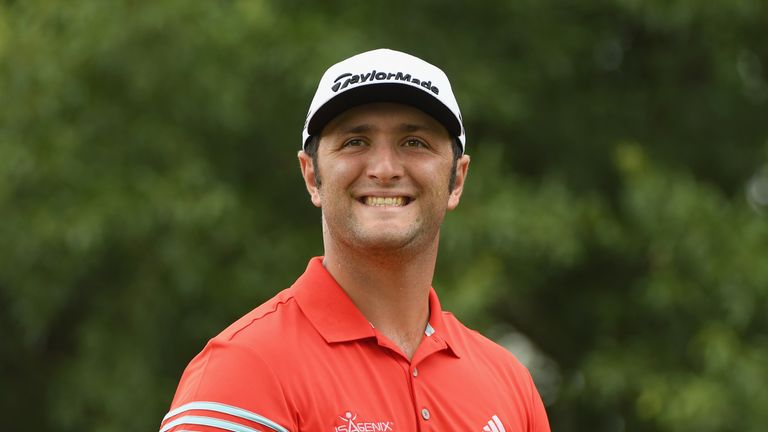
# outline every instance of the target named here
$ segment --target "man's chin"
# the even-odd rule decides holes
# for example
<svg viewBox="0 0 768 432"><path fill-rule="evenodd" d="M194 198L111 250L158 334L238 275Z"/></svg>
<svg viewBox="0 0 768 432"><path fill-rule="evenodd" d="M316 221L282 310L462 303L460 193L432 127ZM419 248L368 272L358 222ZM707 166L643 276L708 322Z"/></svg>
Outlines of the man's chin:
<svg viewBox="0 0 768 432"><path fill-rule="evenodd" d="M376 233L373 235L359 237L358 243L361 248L384 250L395 250L404 248L413 242L413 236L395 235L387 235L387 233Z"/></svg>
<svg viewBox="0 0 768 432"><path fill-rule="evenodd" d="M375 227L359 230L353 234L354 238L350 239L352 244L361 249L385 251L393 251L403 249L413 244L418 237L417 233L406 229L393 229L393 227Z"/></svg>

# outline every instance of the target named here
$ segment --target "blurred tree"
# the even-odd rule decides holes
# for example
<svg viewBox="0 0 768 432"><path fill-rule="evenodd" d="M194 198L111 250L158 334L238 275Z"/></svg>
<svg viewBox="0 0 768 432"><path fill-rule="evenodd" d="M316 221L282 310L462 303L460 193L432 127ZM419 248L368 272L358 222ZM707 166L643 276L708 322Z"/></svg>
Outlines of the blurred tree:
<svg viewBox="0 0 768 432"><path fill-rule="evenodd" d="M307 201L294 158L306 109L320 73L330 64L354 52L382 46L409 51L444 67L454 84L467 124L472 167L465 201L446 221L436 283L446 307L525 356L546 397L554 431L761 431L768 422L763 384L768 381L768 248L767 199L759 199L768 160L767 5L759 0L700 2L566 1L449 3L435 1L374 3L247 0L194 3L75 0L64 5L48 0L0 1L0 326L0 401L8 430L150 430L158 426L184 365L217 331L294 280L310 256L322 254L318 212Z"/></svg>

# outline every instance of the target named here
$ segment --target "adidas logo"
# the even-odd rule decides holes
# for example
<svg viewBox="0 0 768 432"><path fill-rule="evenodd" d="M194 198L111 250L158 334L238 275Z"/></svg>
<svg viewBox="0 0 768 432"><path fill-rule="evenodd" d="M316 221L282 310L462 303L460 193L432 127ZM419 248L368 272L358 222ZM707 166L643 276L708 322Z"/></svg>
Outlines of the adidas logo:
<svg viewBox="0 0 768 432"><path fill-rule="evenodd" d="M506 431L498 416L493 414L492 419L488 421L487 425L483 426L483 431L486 432L506 432Z"/></svg>

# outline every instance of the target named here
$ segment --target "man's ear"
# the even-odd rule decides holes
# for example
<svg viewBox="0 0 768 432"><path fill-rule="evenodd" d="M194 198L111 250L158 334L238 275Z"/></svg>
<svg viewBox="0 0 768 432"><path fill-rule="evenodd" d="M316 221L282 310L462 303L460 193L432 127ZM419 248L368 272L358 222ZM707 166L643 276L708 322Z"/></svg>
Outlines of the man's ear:
<svg viewBox="0 0 768 432"><path fill-rule="evenodd" d="M317 170L314 164L312 157L302 150L298 151L298 157L303 178L307 189L310 195L312 203L317 207L321 207L321 203L319 191L319 185L317 179Z"/></svg>
<svg viewBox="0 0 768 432"><path fill-rule="evenodd" d="M447 210L453 210L458 206L468 172L470 156L465 154L458 159L456 166L455 180L454 187L449 196Z"/></svg>

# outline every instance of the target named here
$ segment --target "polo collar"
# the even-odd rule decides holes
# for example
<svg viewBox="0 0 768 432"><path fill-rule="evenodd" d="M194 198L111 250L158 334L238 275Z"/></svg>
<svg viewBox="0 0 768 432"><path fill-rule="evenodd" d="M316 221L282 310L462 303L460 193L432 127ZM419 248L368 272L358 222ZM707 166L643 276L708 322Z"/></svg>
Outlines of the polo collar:
<svg viewBox="0 0 768 432"><path fill-rule="evenodd" d="M369 338L376 338L376 333L370 323L354 304L347 294L330 274L323 265L323 257L314 257L309 262L305 271L293 285L294 295L300 308L315 328L328 343L344 342ZM425 332L425 336L445 344L453 354L459 357L458 345L452 342L451 337L443 322L443 313L435 290L430 288L429 298L430 316Z"/></svg>
<svg viewBox="0 0 768 432"><path fill-rule="evenodd" d="M357 308L346 293L325 268L322 263L324 257L316 257L311 259L305 271L293 285L297 302L302 311L316 329L328 343L342 342L366 338L375 337L375 333L371 325Z"/></svg>

